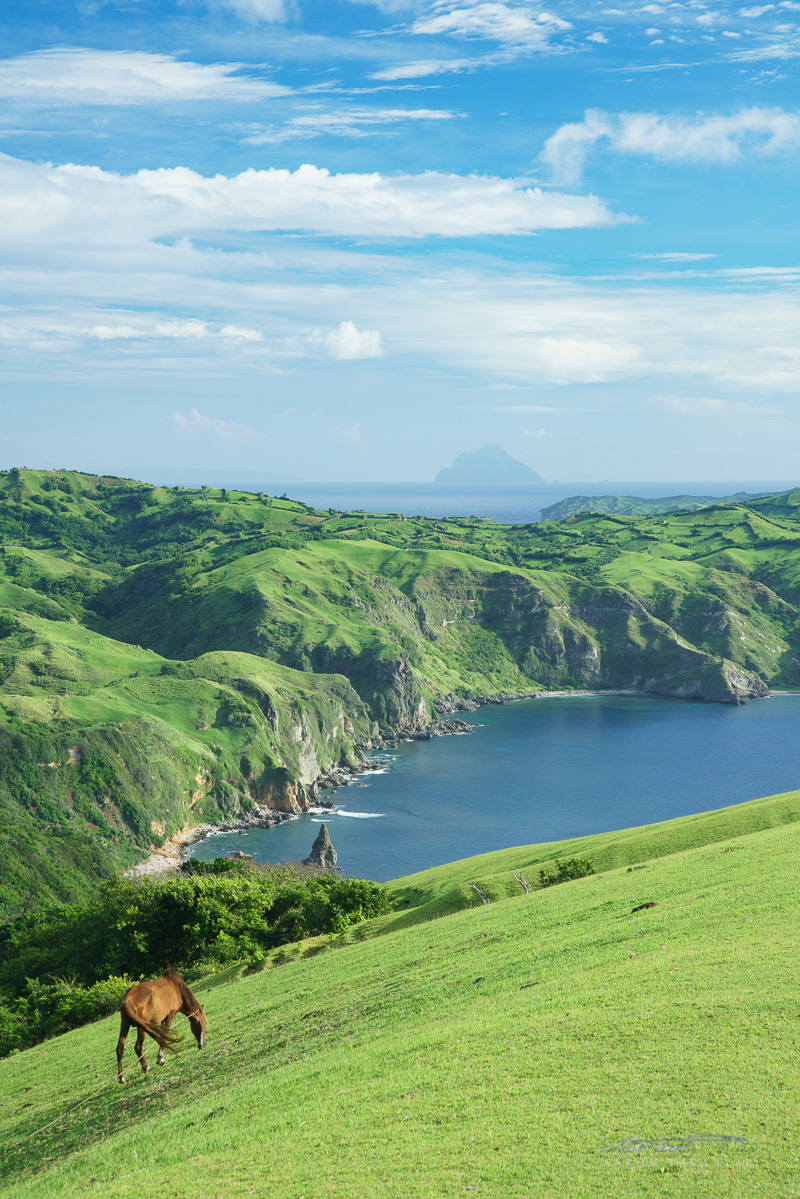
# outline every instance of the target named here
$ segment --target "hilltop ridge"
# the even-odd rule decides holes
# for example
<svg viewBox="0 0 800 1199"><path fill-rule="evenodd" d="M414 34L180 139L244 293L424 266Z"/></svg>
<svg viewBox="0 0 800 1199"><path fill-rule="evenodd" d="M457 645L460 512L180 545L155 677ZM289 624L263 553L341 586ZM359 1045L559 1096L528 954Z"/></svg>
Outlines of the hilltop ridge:
<svg viewBox="0 0 800 1199"><path fill-rule="evenodd" d="M7 915L52 896L66 900L112 869L139 860L173 832L201 821L276 820L308 807L322 778L359 767L364 750L399 732L413 735L459 704L565 688L626 689L730 704L766 694L769 686L800 686L800 492L645 518L584 515L538 525L503 526L480 518L405 518L397 514L325 511L285 498L208 488L190 491L67 471L0 472L0 806L5 832L0 900Z"/></svg>

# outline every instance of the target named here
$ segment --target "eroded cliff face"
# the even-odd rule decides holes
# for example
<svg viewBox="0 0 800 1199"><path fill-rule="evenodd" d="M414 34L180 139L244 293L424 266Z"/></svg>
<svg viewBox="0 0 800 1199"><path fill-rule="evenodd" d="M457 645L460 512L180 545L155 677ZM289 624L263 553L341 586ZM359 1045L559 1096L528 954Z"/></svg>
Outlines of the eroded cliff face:
<svg viewBox="0 0 800 1199"><path fill-rule="evenodd" d="M494 567L460 555L408 554L378 546L349 548L334 559L324 546L254 557L251 572L244 557L233 567L210 573L170 624L173 653L195 652L223 636L228 645L302 671L306 677L344 675L363 706L364 720L383 734L418 731L432 719L436 696L474 697L568 688L631 689L657 694L731 703L766 693L766 680L797 669L781 631L786 605L760 584L744 582L718 596L690 592L647 605L623 588L590 583L561 572L536 572ZM317 731L294 717L276 731L287 769L303 787L328 768L327 735L340 736L347 710L329 713ZM361 728L355 740L361 745L368 735Z"/></svg>
<svg viewBox="0 0 800 1199"><path fill-rule="evenodd" d="M755 673L687 642L674 629L651 614L636 598L621 589L583 585L578 580L547 590L517 572L497 572L478 578L443 578L438 596L431 578L425 580L419 599L429 627L441 626L437 641L450 644L454 653L465 626L478 625L508 652L518 672L517 685L550 688L576 687L637 690L654 694L735 703L749 697L766 695L767 686Z"/></svg>

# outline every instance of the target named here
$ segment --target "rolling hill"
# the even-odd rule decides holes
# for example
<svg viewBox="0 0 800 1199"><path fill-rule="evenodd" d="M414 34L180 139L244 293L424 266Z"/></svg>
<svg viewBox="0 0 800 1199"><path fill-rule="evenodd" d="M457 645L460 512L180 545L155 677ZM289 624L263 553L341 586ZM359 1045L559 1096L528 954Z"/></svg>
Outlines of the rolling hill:
<svg viewBox="0 0 800 1199"><path fill-rule="evenodd" d="M205 1052L188 1048L148 1075L133 1072L127 1088L116 1084L114 1053L118 1024L113 1016L0 1062L0 1191L21 1199L97 1192L113 1198L163 1192L189 1198L270 1194L276 1199L426 1196L435 1199L470 1193L525 1199L531 1195L707 1198L793 1195L800 1166L795 1142L798 1039L795 954L799 794L793 793L645 828L560 844L520 847L396 880L391 891L407 912L360 925L338 937L293 945L267 969L247 974L245 963L196 985L210 1022ZM525 894L519 879L578 848L597 862L599 874Z"/></svg>
<svg viewBox="0 0 800 1199"><path fill-rule="evenodd" d="M0 901L6 919L49 898L70 900L111 870L140 859L177 829L201 820L270 819L307 807L318 778L339 767L356 768L365 747L399 731L416 732L460 702L560 688L628 689L719 702L739 702L776 686L800 685L800 492L649 517L581 515L537 525L502 526L483 519L438 519L314 509L289 499L209 488L190 491L67 471L14 470L0 475L0 809L4 831Z"/></svg>

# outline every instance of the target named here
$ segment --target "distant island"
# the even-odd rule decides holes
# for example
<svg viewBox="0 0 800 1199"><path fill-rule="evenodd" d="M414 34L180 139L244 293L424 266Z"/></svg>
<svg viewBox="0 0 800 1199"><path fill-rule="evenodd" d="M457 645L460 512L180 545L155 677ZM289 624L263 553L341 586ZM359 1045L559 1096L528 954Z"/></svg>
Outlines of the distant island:
<svg viewBox="0 0 800 1199"><path fill-rule="evenodd" d="M488 444L475 451L463 453L457 456L451 467L440 470L436 476L436 483L459 484L527 484L543 482L542 478L536 471L512 457L498 444Z"/></svg>

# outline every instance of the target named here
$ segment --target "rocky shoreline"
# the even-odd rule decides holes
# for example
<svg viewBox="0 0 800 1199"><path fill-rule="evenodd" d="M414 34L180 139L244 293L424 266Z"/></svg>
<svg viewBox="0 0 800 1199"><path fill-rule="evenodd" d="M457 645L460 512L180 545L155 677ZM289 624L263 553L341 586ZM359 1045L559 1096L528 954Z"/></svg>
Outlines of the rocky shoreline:
<svg viewBox="0 0 800 1199"><path fill-rule="evenodd" d="M466 698L450 695L437 699L434 705L435 720L417 729L399 729L396 733L374 739L371 748L377 750L396 748L398 742L428 741L441 736L471 734L474 726L451 715L457 712L472 712L489 705L499 705L524 699L589 697L598 696L646 696L654 693L637 689L594 689L566 690L532 691ZM142 862L126 869L122 876L128 878L159 877L179 867L187 858L189 848L213 833L242 831L252 828L271 828L299 813L278 811L266 806L259 806L255 811L234 820L200 824L180 831ZM370 769L371 763L363 755L355 765L335 766L308 786L309 803L301 812L321 812L335 808L333 800L320 798L320 790L334 789L351 784L354 778Z"/></svg>

